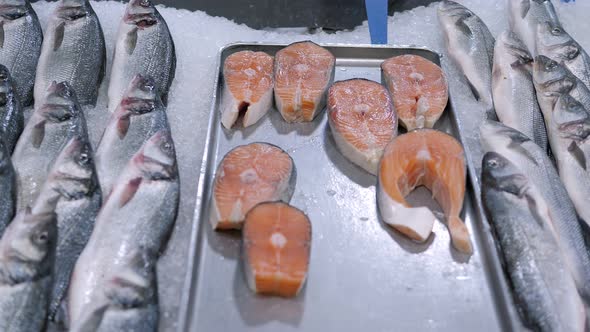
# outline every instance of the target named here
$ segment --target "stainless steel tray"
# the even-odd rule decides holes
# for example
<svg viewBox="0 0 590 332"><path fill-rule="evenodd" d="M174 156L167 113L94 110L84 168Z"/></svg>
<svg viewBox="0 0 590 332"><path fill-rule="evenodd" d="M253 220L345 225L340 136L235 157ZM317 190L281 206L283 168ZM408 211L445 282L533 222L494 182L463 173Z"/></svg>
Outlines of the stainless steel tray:
<svg viewBox="0 0 590 332"><path fill-rule="evenodd" d="M274 108L258 123L246 129L225 130L220 126L218 105L223 82L221 65L228 55L241 50L263 51L273 55L285 45L249 44L232 44L222 49L217 63L218 73L213 91L214 97L208 128L209 132L200 173L194 223L188 265L188 274L182 300L179 329L183 331L402 331L513 330L522 328L505 281L489 226L482 212L479 195L480 191L474 166L467 153L469 180L462 215L472 235L474 254L469 258L452 249L446 226L436 222L433 235L424 246L408 240L384 224L378 217L375 195L376 178L349 162L335 147L324 111L311 123L287 124ZM244 280L240 257L240 232L214 232L208 222L210 191L216 168L222 157L233 147L257 141L269 142L281 147L291 155L298 170L296 187L291 204L305 211L312 221L313 233L310 269L306 286L298 298L288 299L259 296L249 290ZM365 46L323 45L337 57L335 81L359 77L381 82L380 64L384 59L401 54L418 54L440 65L440 55L426 49ZM465 141L459 130L461 124L454 116L452 98L436 128ZM410 203L428 206L442 214L441 210L426 189L419 188L409 196Z"/></svg>

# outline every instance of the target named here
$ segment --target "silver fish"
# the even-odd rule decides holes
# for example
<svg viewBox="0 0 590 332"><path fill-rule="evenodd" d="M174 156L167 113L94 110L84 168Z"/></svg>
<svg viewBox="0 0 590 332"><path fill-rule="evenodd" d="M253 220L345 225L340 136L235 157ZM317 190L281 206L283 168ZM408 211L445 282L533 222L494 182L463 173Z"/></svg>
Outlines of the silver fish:
<svg viewBox="0 0 590 332"><path fill-rule="evenodd" d="M32 209L32 213L45 213L55 211L58 217L58 241L52 295L50 299L49 320L58 320L56 315L67 292L71 273L74 267L75 263L91 235L95 220L102 202L102 196L92 156L92 149L86 136L80 137L76 136L69 140L57 158L50 172Z"/></svg>
<svg viewBox="0 0 590 332"><path fill-rule="evenodd" d="M559 25L559 19L551 1L547 0L508 0L508 6L509 22L511 30L523 41L529 52L533 57L537 55L536 36L537 27L540 23L549 22Z"/></svg>
<svg viewBox="0 0 590 332"><path fill-rule="evenodd" d="M34 91L35 102L42 101L46 90L52 81L67 81L76 92L80 105L96 105L98 90L104 76L106 61L106 53L103 32L99 21L88 0L61 0L51 17L48 24L37 69Z"/></svg>
<svg viewBox="0 0 590 332"><path fill-rule="evenodd" d="M150 252L142 250L137 252L130 254L119 270L107 282L101 298L97 303L97 309L90 313L80 321L79 325L71 327L70 332L107 332L114 331L141 332L158 331L158 306L156 272L156 256Z"/></svg>
<svg viewBox="0 0 590 332"><path fill-rule="evenodd" d="M565 261L576 283L577 289L586 303L590 303L590 260L576 212L572 203L550 159L540 147L520 132L494 121L486 121L481 127L481 141L484 152L495 152L501 155L520 168L523 173L527 175L531 182L535 186L542 198L536 202L546 202L545 206L537 207L542 219L547 220L553 230Z"/></svg>
<svg viewBox="0 0 590 332"><path fill-rule="evenodd" d="M77 136L85 137L87 133L85 118L78 104L74 91L67 82L57 83L53 82L48 89L48 95L44 98L45 104L37 107L28 122L18 142L12 157L13 163L17 171L18 191L17 207L19 211L27 206L32 206L35 201L53 163L64 146L72 137Z"/></svg>
<svg viewBox="0 0 590 332"><path fill-rule="evenodd" d="M121 175L98 215L94 230L88 243L77 262L72 277L68 297L69 326L76 326L82 322L84 316L93 312L107 281L107 277L119 269L125 257L133 251L141 248L159 253L163 248L174 223L179 199L179 181L174 146L169 131L159 131L147 141L144 145L133 157Z"/></svg>
<svg viewBox="0 0 590 332"><path fill-rule="evenodd" d="M16 174L12 164L10 155L3 140L0 138L0 191L3 193L0 196L0 237L1 237L5 229L11 221L15 213L16 197Z"/></svg>
<svg viewBox="0 0 590 332"><path fill-rule="evenodd" d="M13 85L13 80L6 66L0 65L0 137L4 139L9 152L12 152L15 146L17 141L23 130L24 124L24 117L22 109Z"/></svg>
<svg viewBox="0 0 590 332"><path fill-rule="evenodd" d="M586 51L559 25L551 22L545 22L537 26L537 46L538 54L546 56L558 62L563 64L579 79L590 89L590 57Z"/></svg>
<svg viewBox="0 0 590 332"><path fill-rule="evenodd" d="M553 234L551 222L543 218L544 212L538 209L546 206L536 188L522 170L501 155L494 152L489 152L484 155L482 166L482 199L486 212L489 217L501 249L514 297L527 326L536 331L583 331L586 321L584 304L578 294L576 286L560 253L559 246Z"/></svg>
<svg viewBox="0 0 590 332"><path fill-rule="evenodd" d="M590 90L565 66L543 55L540 55L535 58L535 62L533 66L533 79L537 94L538 101L541 109L547 120L547 116L553 109L558 97L562 94L569 94L583 105L588 110L590 110Z"/></svg>
<svg viewBox="0 0 590 332"><path fill-rule="evenodd" d="M52 279L52 267L54 262L57 233L56 216L53 212L45 214L31 214L30 210L26 209L19 213L8 227L0 240L0 331L7 332L41 331L44 325Z"/></svg>
<svg viewBox="0 0 590 332"><path fill-rule="evenodd" d="M13 77L16 91L20 101L23 106L28 106L32 104L33 98L33 89L38 61L41 51L41 47L43 39L43 35L40 23L36 14L28 0L0 0L0 64L6 66Z"/></svg>
<svg viewBox="0 0 590 332"><path fill-rule="evenodd" d="M447 50L450 55L459 66L467 81L475 98L482 103L486 108L488 118L496 118L493 108L492 89L492 73L494 45L494 39L487 27L481 19L471 11L463 6L453 1L443 0L438 8L438 17L441 24L445 39Z"/></svg>
<svg viewBox="0 0 590 332"><path fill-rule="evenodd" d="M96 165L105 198L109 194L115 182L131 158L148 139L158 131L164 129L169 129L165 108L160 99L155 81L150 77L144 77L138 74L130 84L125 95L117 109L111 116L97 149L96 156Z"/></svg>
<svg viewBox="0 0 590 332"><path fill-rule="evenodd" d="M548 147L547 134L542 114L538 104L535 90L532 79L532 67L533 59L517 36L509 31L505 31L497 37L494 53L494 59L492 79L492 88L496 113L500 121L504 124L520 131L537 143L543 150L547 151Z"/></svg>
<svg viewBox="0 0 590 332"><path fill-rule="evenodd" d="M137 74L152 77L158 85L161 100L166 106L168 92L176 71L176 62L175 47L166 22L154 6L151 0L130 0L118 31L108 92L109 103L108 108L112 112L117 108L129 84Z"/></svg>

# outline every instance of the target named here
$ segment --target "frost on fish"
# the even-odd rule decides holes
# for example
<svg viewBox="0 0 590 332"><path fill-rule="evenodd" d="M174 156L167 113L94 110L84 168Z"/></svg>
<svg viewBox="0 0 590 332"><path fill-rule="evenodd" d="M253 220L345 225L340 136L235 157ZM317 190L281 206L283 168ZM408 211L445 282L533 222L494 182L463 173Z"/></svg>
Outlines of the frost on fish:
<svg viewBox="0 0 590 332"><path fill-rule="evenodd" d="M263 52L241 51L231 55L225 60L223 69L224 83L220 106L221 118L221 123L225 128L230 129L236 122L239 116L243 114L243 127L247 127L252 125L262 118L272 106L274 80L273 75L274 65L274 61L273 57Z"/></svg>
<svg viewBox="0 0 590 332"><path fill-rule="evenodd" d="M214 182L211 200L210 221L214 229L224 229L241 228L246 214L255 205L262 202L280 200L287 202L290 200L294 187L295 175L295 167L291 158L287 153L278 147L265 143L254 143L240 146L230 151L223 159L218 167Z"/></svg>
<svg viewBox="0 0 590 332"><path fill-rule="evenodd" d="M310 122L324 108L326 101L326 93L334 78L335 58L329 51L310 41L294 43L282 49L276 54L274 76L275 86L274 91L276 106L286 122Z"/></svg>

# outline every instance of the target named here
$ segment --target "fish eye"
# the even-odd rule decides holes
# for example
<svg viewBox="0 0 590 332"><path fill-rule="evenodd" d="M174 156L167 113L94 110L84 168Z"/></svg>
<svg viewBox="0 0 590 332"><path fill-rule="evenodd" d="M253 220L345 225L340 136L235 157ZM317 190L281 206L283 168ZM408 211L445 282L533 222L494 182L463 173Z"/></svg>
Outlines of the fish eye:
<svg viewBox="0 0 590 332"><path fill-rule="evenodd" d="M545 65L546 70L552 70L556 68L557 66L557 62L553 61L549 61L546 65L546 67Z"/></svg>
<svg viewBox="0 0 590 332"><path fill-rule="evenodd" d="M171 143L169 142L164 142L162 146L163 150L166 151L171 151L172 147Z"/></svg>
<svg viewBox="0 0 590 332"><path fill-rule="evenodd" d="M571 46L567 53L566 54L567 58L571 60L577 57L579 53L579 48L575 46Z"/></svg>
<svg viewBox="0 0 590 332"><path fill-rule="evenodd" d="M8 79L8 74L4 71L0 71L0 80L5 81Z"/></svg>
<svg viewBox="0 0 590 332"><path fill-rule="evenodd" d="M551 33L554 35L558 35L562 33L562 30L558 27L554 27L551 29Z"/></svg>
<svg viewBox="0 0 590 332"><path fill-rule="evenodd" d="M83 166L88 164L90 160L90 158L88 154L86 153L81 153L78 159L78 163Z"/></svg>
<svg viewBox="0 0 590 332"><path fill-rule="evenodd" d="M150 7L150 0L141 0L140 3L141 6L146 7Z"/></svg>
<svg viewBox="0 0 590 332"><path fill-rule="evenodd" d="M489 167L493 168L497 168L499 165L499 164L498 160L494 159L492 159L488 160L488 163L487 163Z"/></svg>
<svg viewBox="0 0 590 332"><path fill-rule="evenodd" d="M36 242L40 244L44 244L48 242L49 238L47 231L44 231L37 235Z"/></svg>

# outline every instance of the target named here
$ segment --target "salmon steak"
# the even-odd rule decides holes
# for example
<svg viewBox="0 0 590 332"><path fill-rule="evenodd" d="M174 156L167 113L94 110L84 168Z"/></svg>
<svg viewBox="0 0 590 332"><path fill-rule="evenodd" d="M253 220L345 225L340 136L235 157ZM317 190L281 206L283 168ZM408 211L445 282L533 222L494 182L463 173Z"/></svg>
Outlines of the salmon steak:
<svg viewBox="0 0 590 332"><path fill-rule="evenodd" d="M311 224L308 218L302 211L283 202L267 202L257 205L247 213L243 231L243 257L245 261L244 269L248 286L256 293L286 297L293 297L297 295L304 285L308 272L311 244Z"/></svg>
<svg viewBox="0 0 590 332"><path fill-rule="evenodd" d="M472 247L468 229L459 216L463 204L466 182L466 169L463 149L459 142L451 136L442 132L430 129L418 129L395 138L386 148L380 164L378 179L377 199L380 213L385 222L406 236L418 242L424 242L429 236L432 231L434 220L437 219L432 211L425 207L411 207L404 198L418 186L425 186L432 192L433 196L443 209L445 215L453 246L462 253L472 254Z"/></svg>
<svg viewBox="0 0 590 332"><path fill-rule="evenodd" d="M221 99L220 109L221 113L221 123L225 128L230 129L237 121L239 116L243 115L242 121L243 127L251 126L262 118L272 106L273 88L273 79L274 61L273 57L263 52L241 51L232 54L225 60L223 69L224 87Z"/></svg>
<svg viewBox="0 0 590 332"><path fill-rule="evenodd" d="M261 202L282 200L288 202L292 195L295 182L295 166L290 156L280 148L266 143L253 143L246 145L238 146L226 154L218 167L214 181L211 203L210 221L214 229L241 229L247 212L253 207Z"/></svg>
<svg viewBox="0 0 590 332"><path fill-rule="evenodd" d="M334 83L329 89L327 105L329 125L337 147L344 156L354 163L373 175L377 175L378 165L385 148L397 133L397 117L393 107L391 98L387 89L380 84L366 79L351 79Z"/></svg>
<svg viewBox="0 0 590 332"><path fill-rule="evenodd" d="M326 49L310 41L294 43L277 52L275 59L275 70L274 75L275 85L274 92L276 105L284 120L290 123L297 122L309 122L325 107L327 90L333 81L335 64L335 57Z"/></svg>
<svg viewBox="0 0 590 332"><path fill-rule="evenodd" d="M392 96L395 108L401 123L408 131L418 128L432 128L441 116L448 102L448 84L442 69L437 65L421 56L413 55L402 55L387 59L381 64L382 77Z"/></svg>

